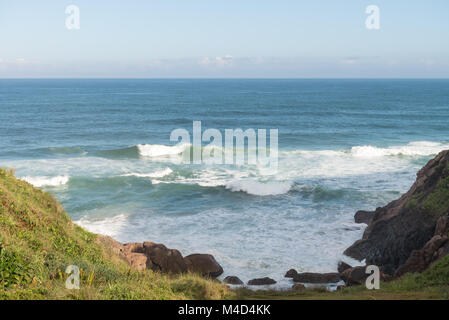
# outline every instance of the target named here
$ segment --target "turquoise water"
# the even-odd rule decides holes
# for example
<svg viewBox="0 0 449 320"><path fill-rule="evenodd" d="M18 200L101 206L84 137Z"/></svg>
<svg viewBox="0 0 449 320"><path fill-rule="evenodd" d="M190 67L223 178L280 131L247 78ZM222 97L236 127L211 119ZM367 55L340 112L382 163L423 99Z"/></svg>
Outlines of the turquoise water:
<svg viewBox="0 0 449 320"><path fill-rule="evenodd" d="M396 198L410 187L419 168L438 152L449 147L449 80L0 80L0 166L15 168L17 176L55 195L76 222L90 230L110 235L121 241L156 241L181 250L183 254L210 252L224 266L225 275L236 275L245 281L255 277L269 276L285 284L281 277L291 267L303 271L334 271L344 249L361 236L365 226L354 224L353 213L360 209L372 209ZM279 129L279 167L276 175L257 165L192 165L179 162L185 149L173 146L169 139L172 129L183 128L191 131L193 120L201 120L203 129Z"/></svg>

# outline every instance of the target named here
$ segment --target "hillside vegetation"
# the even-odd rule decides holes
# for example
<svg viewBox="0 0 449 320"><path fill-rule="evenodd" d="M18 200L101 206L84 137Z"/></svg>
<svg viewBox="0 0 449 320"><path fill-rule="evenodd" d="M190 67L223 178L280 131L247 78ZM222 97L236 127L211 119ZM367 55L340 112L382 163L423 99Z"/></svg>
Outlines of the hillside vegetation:
<svg viewBox="0 0 449 320"><path fill-rule="evenodd" d="M96 235L86 231L73 223L62 207L52 196L13 176L13 172L0 168L0 299L217 299L230 298L233 294L226 287L218 282L207 280L192 274L171 277L147 270L143 272L132 271L127 264L112 252ZM65 271L68 265L77 265L80 269L81 281L80 290L67 290L65 284L67 275Z"/></svg>

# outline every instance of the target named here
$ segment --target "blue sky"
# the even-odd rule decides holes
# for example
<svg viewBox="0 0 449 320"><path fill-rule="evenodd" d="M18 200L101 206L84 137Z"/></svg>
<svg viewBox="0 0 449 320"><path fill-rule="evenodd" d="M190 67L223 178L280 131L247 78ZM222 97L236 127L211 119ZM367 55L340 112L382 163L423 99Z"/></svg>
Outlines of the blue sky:
<svg viewBox="0 0 449 320"><path fill-rule="evenodd" d="M317 0L313 1L287 0L266 1L262 0L219 1L209 0L75 0L71 1L57 0L0 0L0 78L42 77L99 77L164 78L168 77L245 78L345 78L362 77L449 78L449 0L416 1L394 0L365 1L357 0ZM66 15L65 8L72 3L80 8L80 30L68 30L65 26ZM380 10L380 30L367 30L365 8L370 5L377 5Z"/></svg>

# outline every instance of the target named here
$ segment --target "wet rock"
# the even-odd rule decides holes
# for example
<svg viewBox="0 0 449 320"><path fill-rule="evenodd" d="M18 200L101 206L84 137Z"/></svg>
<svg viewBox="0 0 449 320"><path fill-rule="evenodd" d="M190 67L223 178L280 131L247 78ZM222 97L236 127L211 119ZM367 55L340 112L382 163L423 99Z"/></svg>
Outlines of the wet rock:
<svg viewBox="0 0 449 320"><path fill-rule="evenodd" d="M265 278L258 278L250 280L249 280L247 284L249 285L253 285L257 286L262 285L270 285L278 283L274 280L268 277L263 277Z"/></svg>
<svg viewBox="0 0 449 320"><path fill-rule="evenodd" d="M298 272L295 269L291 269L287 271L284 277L289 278L294 278L297 274L298 276Z"/></svg>
<svg viewBox="0 0 449 320"><path fill-rule="evenodd" d="M293 279L294 282L309 283L336 283L340 281L341 279L339 274L337 273L301 273L296 275Z"/></svg>
<svg viewBox="0 0 449 320"><path fill-rule="evenodd" d="M193 254L184 258L184 260L188 270L195 273L198 273L205 277L215 278L219 276L223 273L223 269L218 263L212 255L208 254Z"/></svg>
<svg viewBox="0 0 449 320"><path fill-rule="evenodd" d="M224 283L234 285L242 285L244 284L238 277L234 276L227 276L223 281Z"/></svg>

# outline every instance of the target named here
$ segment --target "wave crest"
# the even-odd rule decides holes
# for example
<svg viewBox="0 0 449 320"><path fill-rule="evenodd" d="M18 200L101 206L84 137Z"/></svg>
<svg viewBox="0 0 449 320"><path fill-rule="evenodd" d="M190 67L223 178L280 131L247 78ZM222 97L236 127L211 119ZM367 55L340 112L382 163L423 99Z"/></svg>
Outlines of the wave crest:
<svg viewBox="0 0 449 320"><path fill-rule="evenodd" d="M58 176L52 177L36 176L34 177L30 176L26 176L21 178L23 180L31 184L36 187L51 186L59 186L67 184L70 178L69 176Z"/></svg>

